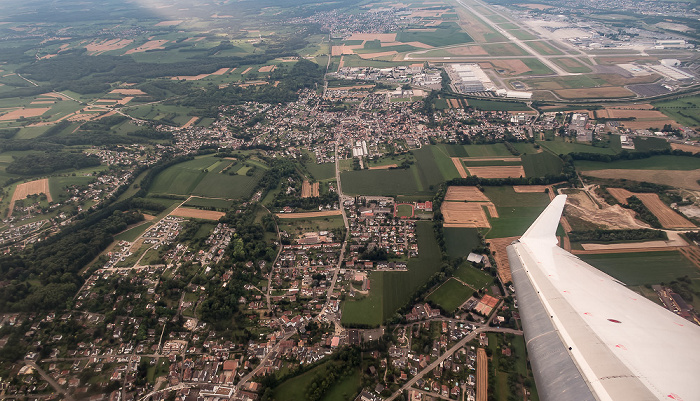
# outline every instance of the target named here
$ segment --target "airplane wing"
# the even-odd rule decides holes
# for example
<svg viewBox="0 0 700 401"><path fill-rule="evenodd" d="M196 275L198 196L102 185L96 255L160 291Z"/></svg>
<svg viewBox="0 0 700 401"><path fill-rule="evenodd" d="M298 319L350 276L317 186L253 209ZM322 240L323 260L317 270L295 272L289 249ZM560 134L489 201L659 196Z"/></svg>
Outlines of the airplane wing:
<svg viewBox="0 0 700 401"><path fill-rule="evenodd" d="M623 283L591 266L557 246L556 231L566 200L566 195L558 195L521 238L509 246L507 250L528 352L540 399L545 401L586 400L700 400L700 327L682 318L627 288Z"/></svg>

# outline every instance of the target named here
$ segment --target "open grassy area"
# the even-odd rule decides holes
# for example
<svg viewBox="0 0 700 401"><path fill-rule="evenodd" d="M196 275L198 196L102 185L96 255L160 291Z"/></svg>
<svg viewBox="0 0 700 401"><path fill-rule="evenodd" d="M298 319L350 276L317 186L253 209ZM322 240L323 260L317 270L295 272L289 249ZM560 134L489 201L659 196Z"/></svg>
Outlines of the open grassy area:
<svg viewBox="0 0 700 401"><path fill-rule="evenodd" d="M700 95L693 96L685 97L679 99L656 102L652 104L661 111L681 124L693 127L700 126Z"/></svg>
<svg viewBox="0 0 700 401"><path fill-rule="evenodd" d="M354 399L357 394L361 391L361 373L359 367L354 373L348 376L341 378L336 384L332 386L326 394L320 401L349 401Z"/></svg>
<svg viewBox="0 0 700 401"><path fill-rule="evenodd" d="M691 278L700 278L700 271L688 260L677 251L666 251L662 252L647 252L614 254L580 255L580 258L595 267L628 285L635 285L667 283L679 277L687 275Z"/></svg>
<svg viewBox="0 0 700 401"><path fill-rule="evenodd" d="M660 155L644 159L628 160L622 160L610 162L586 161L576 161L575 163L577 170L623 169L635 169L658 170L694 170L700 168L700 158L684 156Z"/></svg>
<svg viewBox="0 0 700 401"><path fill-rule="evenodd" d="M400 217L411 217L413 214L413 210L412 206L403 204L397 206L397 215Z"/></svg>
<svg viewBox="0 0 700 401"><path fill-rule="evenodd" d="M519 236L523 234L536 219L546 206L536 207L497 207L500 218L488 218L492 228L485 233L485 238L497 238Z"/></svg>
<svg viewBox="0 0 700 401"><path fill-rule="evenodd" d="M466 33L454 22L443 22L433 30L417 31L401 31L396 35L396 40L400 42L420 42L435 47L439 47L470 42L474 40Z"/></svg>
<svg viewBox="0 0 700 401"><path fill-rule="evenodd" d="M344 192L349 194L376 195L429 195L433 193L439 183L459 176L450 158L449 152L438 146L426 146L412 151L415 161L408 169L366 170L358 170L342 172L341 177ZM371 164L375 165L398 164L404 160L396 156L396 159L383 159Z"/></svg>
<svg viewBox="0 0 700 401"><path fill-rule="evenodd" d="M538 144L554 153L556 155L578 152L605 154L609 154L611 155L617 153L613 149L577 143L563 141L561 138L557 138L552 141L537 141Z"/></svg>
<svg viewBox="0 0 700 401"><path fill-rule="evenodd" d="M326 180L335 179L335 164L331 163L317 164L313 162L309 163L305 163L304 166L311 175L314 180L318 181L322 181Z"/></svg>
<svg viewBox="0 0 700 401"><path fill-rule="evenodd" d="M466 257L475 247L479 246L478 229L472 228L444 227L443 232L448 256L452 258L462 257Z"/></svg>
<svg viewBox="0 0 700 401"><path fill-rule="evenodd" d="M468 103L470 107L480 110L487 111L527 111L531 110L525 103L509 101L503 101L480 99L467 99Z"/></svg>
<svg viewBox="0 0 700 401"><path fill-rule="evenodd" d="M562 160L557 156L548 152L540 152L542 153L523 154L521 158L526 177L543 177L549 175L558 175L562 173L564 164Z"/></svg>
<svg viewBox="0 0 700 401"><path fill-rule="evenodd" d="M333 362L328 361L298 376L289 379L283 382L274 390L273 397L276 401L294 401L304 399L306 398L306 389L312 382L316 375L321 374L326 370L328 365Z"/></svg>
<svg viewBox="0 0 700 401"><path fill-rule="evenodd" d="M494 278L488 274L474 267L470 263L466 262L462 265L454 272L454 276L458 278L467 284L473 287L478 290L484 288L488 285L492 284Z"/></svg>
<svg viewBox="0 0 700 401"><path fill-rule="evenodd" d="M452 313L472 295L473 290L464 285L454 278L450 278L426 298L435 303L445 310Z"/></svg>
<svg viewBox="0 0 700 401"><path fill-rule="evenodd" d="M669 143L666 139L653 137L632 137L636 151L645 152L655 150L661 150L672 149Z"/></svg>
<svg viewBox="0 0 700 401"><path fill-rule="evenodd" d="M544 207L549 204L550 200L548 195L544 193L517 193L514 191L512 186L488 186L484 188L484 192L489 199L498 207Z"/></svg>
<svg viewBox="0 0 700 401"><path fill-rule="evenodd" d="M117 241L122 241L122 240L130 242L134 241L150 227L152 226L153 222L143 222L143 223L125 231L119 234L115 235L114 239Z"/></svg>
<svg viewBox="0 0 700 401"><path fill-rule="evenodd" d="M236 171L243 167L244 162L236 162L209 156L202 156L170 167L159 174L154 181L149 192L155 194L196 195L215 198L245 198L250 196L254 187L264 173L264 169L257 166L252 176L236 174L228 174L229 171ZM222 170L229 168L226 172Z"/></svg>
<svg viewBox="0 0 700 401"><path fill-rule="evenodd" d="M335 215L337 216L330 216L309 218L297 219L279 219L279 229L282 231L286 231L291 235L304 232L313 231L321 231L344 227L344 223L341 216Z"/></svg>
<svg viewBox="0 0 700 401"><path fill-rule="evenodd" d="M448 153L452 157L485 157L508 156L513 156L508 150L503 143L495 143L497 144L483 145L443 145Z"/></svg>
<svg viewBox="0 0 700 401"><path fill-rule="evenodd" d="M353 300L349 298L342 304L342 313L341 324L349 324L358 323L372 325L379 325L383 322L384 298L384 277L386 272L373 272L369 274L370 288L369 295L357 300Z"/></svg>

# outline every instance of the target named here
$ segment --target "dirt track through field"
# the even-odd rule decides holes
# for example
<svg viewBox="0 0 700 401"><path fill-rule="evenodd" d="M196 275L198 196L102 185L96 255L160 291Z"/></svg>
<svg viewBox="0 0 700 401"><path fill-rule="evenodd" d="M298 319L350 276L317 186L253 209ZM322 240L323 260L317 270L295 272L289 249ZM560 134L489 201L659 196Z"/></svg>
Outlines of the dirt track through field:
<svg viewBox="0 0 700 401"><path fill-rule="evenodd" d="M19 184L16 187L10 202L8 216L11 216L14 208L15 201L24 199L31 195L44 193L46 195L48 203L53 201L50 191L48 177L43 179L41 179Z"/></svg>
<svg viewBox="0 0 700 401"><path fill-rule="evenodd" d="M460 158L456 157L452 157L451 159L453 162L461 178L466 178L468 175Z"/></svg>
<svg viewBox="0 0 700 401"><path fill-rule="evenodd" d="M276 216L283 219L306 218L322 217L331 216L341 215L342 214L341 210L332 210L328 211L312 212L288 213L276 213Z"/></svg>
<svg viewBox="0 0 700 401"><path fill-rule="evenodd" d="M369 170L385 170L393 168L397 168L399 166L396 164L391 164L387 165L375 166L369 167Z"/></svg>
<svg viewBox="0 0 700 401"><path fill-rule="evenodd" d="M195 209L182 207L178 207L169 214L171 215L180 217L193 218L203 219L210 220L218 220L226 214L223 212Z"/></svg>
<svg viewBox="0 0 700 401"><path fill-rule="evenodd" d="M476 391L476 401L487 401L488 387L488 358L484 348L477 348L477 364L476 368L477 370L476 374L477 378L476 383L477 384Z"/></svg>

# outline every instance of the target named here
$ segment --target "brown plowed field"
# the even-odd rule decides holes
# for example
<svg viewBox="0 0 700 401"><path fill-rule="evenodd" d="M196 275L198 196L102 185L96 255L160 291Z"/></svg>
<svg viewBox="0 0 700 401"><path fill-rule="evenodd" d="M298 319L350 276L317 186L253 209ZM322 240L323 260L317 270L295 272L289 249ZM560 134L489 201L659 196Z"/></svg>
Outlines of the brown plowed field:
<svg viewBox="0 0 700 401"><path fill-rule="evenodd" d="M16 187L10 202L9 209L8 217L11 216L15 201L24 199L31 195L44 193L46 195L48 202L52 202L52 197L50 193L49 186L49 182L47 178L43 178L45 179L41 179L19 184Z"/></svg>
<svg viewBox="0 0 700 401"><path fill-rule="evenodd" d="M619 188L607 188L608 193L613 196L616 200L622 204L626 205L627 203L627 198L628 198L634 195L633 193L625 189Z"/></svg>
<svg viewBox="0 0 700 401"><path fill-rule="evenodd" d="M387 165L375 166L369 167L369 170L384 170L398 167L398 165L396 164L391 164Z"/></svg>
<svg viewBox="0 0 700 401"><path fill-rule="evenodd" d="M319 184L320 183L316 182L312 184L308 182L310 181L305 180L302 184L302 191L301 198L318 197L319 195Z"/></svg>
<svg viewBox="0 0 700 401"><path fill-rule="evenodd" d="M673 210L659 199L658 194L650 193L641 193L636 195L653 214L657 217L664 228L696 228L695 225Z"/></svg>
<svg viewBox="0 0 700 401"><path fill-rule="evenodd" d="M41 116L45 113L50 110L50 106L45 108L26 108L14 110L7 113L3 115L0 115L0 121L4 121L15 120L21 117L25 117L25 118Z"/></svg>
<svg viewBox="0 0 700 401"><path fill-rule="evenodd" d="M194 218L210 220L218 220L226 214L223 212L195 209L190 208L178 207L170 213L170 215L189 218Z"/></svg>
<svg viewBox="0 0 700 401"><path fill-rule="evenodd" d="M700 146L696 146L684 144L671 143L671 148L674 150L681 150L687 152L695 153L700 152Z"/></svg>
<svg viewBox="0 0 700 401"><path fill-rule="evenodd" d="M640 199L645 206L656 216L661 224L665 228L696 228L695 225L677 213L660 200L658 194L650 193L633 193L624 189L618 188L607 188L608 192L617 199L620 203L627 204L626 199L631 196L635 196Z"/></svg>
<svg viewBox="0 0 700 401"><path fill-rule="evenodd" d="M329 216L342 215L341 210L331 210L327 211L311 212L289 213L277 213L276 216L280 218L290 218L288 219L297 218L305 218L324 217Z"/></svg>
<svg viewBox="0 0 700 401"><path fill-rule="evenodd" d="M621 179L625 179L637 181L643 181L694 190L700 190L700 184L696 181L700 180L700 169L692 170L653 170L631 169L608 169L604 170L593 170L581 172L585 175L602 178Z"/></svg>
<svg viewBox="0 0 700 401"><path fill-rule="evenodd" d="M525 173L522 166L487 166L483 167L467 167L467 169L471 175L477 176L483 178L511 178L525 177Z"/></svg>
<svg viewBox="0 0 700 401"><path fill-rule="evenodd" d="M485 349L481 348L477 348L476 385L476 401L487 401L488 393L488 358L486 354Z"/></svg>
<svg viewBox="0 0 700 401"><path fill-rule="evenodd" d="M516 240L521 237L515 236L517 237L509 237L490 239L486 241L489 245L497 265L497 271L499 276L503 283L506 283L512 280L511 271L507 254L506 247Z"/></svg>
<svg viewBox="0 0 700 401"><path fill-rule="evenodd" d="M478 227L487 228L491 227L485 212L483 206L487 207L492 217L499 217L494 205L490 202L470 202L466 203L460 202L443 202L441 209L444 219L444 227L465 227L476 228Z"/></svg>
<svg viewBox="0 0 700 401"><path fill-rule="evenodd" d="M475 186L450 186L447 190L445 197L445 201L479 201L490 202L489 198Z"/></svg>
<svg viewBox="0 0 700 401"><path fill-rule="evenodd" d="M459 173L461 178L466 178L468 175L460 158L456 157L452 157L451 159Z"/></svg>

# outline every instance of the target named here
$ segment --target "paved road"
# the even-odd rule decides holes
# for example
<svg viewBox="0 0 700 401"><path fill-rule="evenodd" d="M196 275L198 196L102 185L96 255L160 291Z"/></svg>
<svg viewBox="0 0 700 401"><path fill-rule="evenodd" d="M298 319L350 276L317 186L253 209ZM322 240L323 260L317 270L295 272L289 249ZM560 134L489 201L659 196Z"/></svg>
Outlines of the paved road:
<svg viewBox="0 0 700 401"><path fill-rule="evenodd" d="M63 395L67 401L74 401L74 399L66 390L59 386L57 382L35 363L30 360L24 360L25 364L29 365L39 373L43 379L49 383L53 387L55 391Z"/></svg>
<svg viewBox="0 0 700 401"><path fill-rule="evenodd" d="M420 372L406 383L397 391L384 401L392 401L405 390L410 388L421 378L426 374L434 369L451 355L466 344L476 338L477 335L482 332L491 332L508 333L522 335L522 331L505 328L494 328L486 326L478 328L460 341Z"/></svg>

